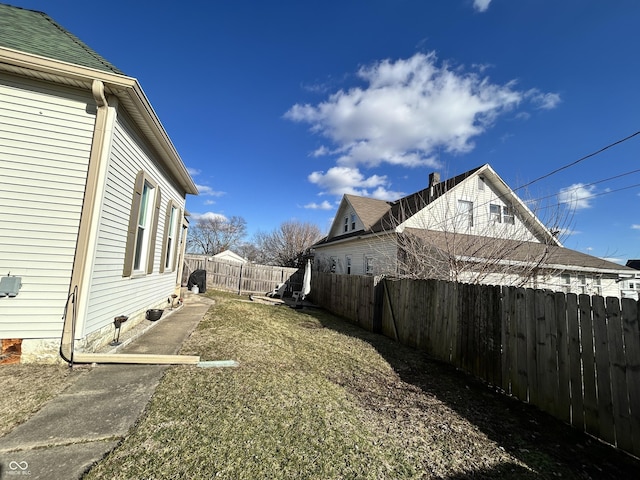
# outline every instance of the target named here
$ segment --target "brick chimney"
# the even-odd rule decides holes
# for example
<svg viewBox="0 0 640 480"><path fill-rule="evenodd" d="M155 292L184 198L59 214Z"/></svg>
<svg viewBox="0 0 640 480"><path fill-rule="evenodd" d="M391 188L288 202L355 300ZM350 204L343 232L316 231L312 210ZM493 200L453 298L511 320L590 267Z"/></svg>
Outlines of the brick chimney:
<svg viewBox="0 0 640 480"><path fill-rule="evenodd" d="M433 172L429 174L429 187L432 187L437 184L440 183L440 173L438 172Z"/></svg>

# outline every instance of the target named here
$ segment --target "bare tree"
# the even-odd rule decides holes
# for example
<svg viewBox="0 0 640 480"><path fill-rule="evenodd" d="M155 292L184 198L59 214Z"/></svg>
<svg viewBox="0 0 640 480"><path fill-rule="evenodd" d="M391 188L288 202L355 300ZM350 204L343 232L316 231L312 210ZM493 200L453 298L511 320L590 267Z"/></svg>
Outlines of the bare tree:
<svg viewBox="0 0 640 480"><path fill-rule="evenodd" d="M323 236L319 227L312 223L295 221L286 221L270 233L257 233L255 242L258 249L262 251L265 259L265 263L273 265L292 267L296 267L300 266L300 260L308 249Z"/></svg>
<svg viewBox="0 0 640 480"><path fill-rule="evenodd" d="M190 253L197 253L207 255L214 255L223 251L234 248L239 246L241 242L246 235L246 222L242 217L234 216L228 218L221 215L220 216L206 217L200 218L194 226L190 227L187 242L187 248Z"/></svg>
<svg viewBox="0 0 640 480"><path fill-rule="evenodd" d="M265 262L265 258L263 252L253 243L245 242L240 245L236 248L236 252L244 258L253 263L264 264Z"/></svg>

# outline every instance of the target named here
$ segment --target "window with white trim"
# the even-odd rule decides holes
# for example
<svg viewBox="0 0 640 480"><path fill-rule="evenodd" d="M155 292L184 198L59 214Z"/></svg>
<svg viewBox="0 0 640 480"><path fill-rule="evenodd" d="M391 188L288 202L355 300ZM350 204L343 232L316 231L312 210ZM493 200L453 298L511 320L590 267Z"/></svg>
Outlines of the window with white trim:
<svg viewBox="0 0 640 480"><path fill-rule="evenodd" d="M152 273L154 260L156 237L161 196L159 186L143 171L139 171L135 179L125 251L125 258L123 272L123 276L139 275Z"/></svg>
<svg viewBox="0 0 640 480"><path fill-rule="evenodd" d="M146 259L144 253L148 252L149 246L152 215L152 208L151 203L155 194L154 189L149 183L145 181L143 189L139 212L138 219L133 268L134 272L144 270Z"/></svg>
<svg viewBox="0 0 640 480"><path fill-rule="evenodd" d="M355 230L356 226L356 217L355 213L352 213L351 216L351 230Z"/></svg>
<svg viewBox="0 0 640 480"><path fill-rule="evenodd" d="M161 274L166 271L174 271L176 266L176 261L177 249L179 242L179 215L180 211L172 199L167 205L165 216L162 258L160 269Z"/></svg>
<svg viewBox="0 0 640 480"><path fill-rule="evenodd" d="M514 212L513 207L509 205L506 205L502 207L503 213L503 222L506 224L514 225L515 223L515 216Z"/></svg>
<svg viewBox="0 0 640 480"><path fill-rule="evenodd" d="M566 293L570 293L571 291L571 278L570 274L566 273L562 273L564 274L561 274L561 282L562 286L561 287L563 292Z"/></svg>
<svg viewBox="0 0 640 480"><path fill-rule="evenodd" d="M352 261L351 256L346 256L345 261L346 259L346 274L351 274L351 269Z"/></svg>
<svg viewBox="0 0 640 480"><path fill-rule="evenodd" d="M348 231L349 221L349 217L345 217L344 222L344 232L346 233Z"/></svg>
<svg viewBox="0 0 640 480"><path fill-rule="evenodd" d="M596 277L595 279L594 277L594 290L596 295L600 295L601 297L602 293L601 279L600 277Z"/></svg>
<svg viewBox="0 0 640 480"><path fill-rule="evenodd" d="M364 270L366 275L373 275L374 268L373 267L374 257L372 256L367 255L364 260L365 266Z"/></svg>
<svg viewBox="0 0 640 480"><path fill-rule="evenodd" d="M586 288L587 287L586 282L586 276L584 275L578 275L578 279L579 289L580 293L584 294L587 293Z"/></svg>
<svg viewBox="0 0 640 480"><path fill-rule="evenodd" d="M459 225L463 227L473 227L474 223L473 218L473 202L464 200L458 200L458 216L460 220Z"/></svg>
<svg viewBox="0 0 640 480"><path fill-rule="evenodd" d="M490 221L493 223L502 223L501 210L501 206L496 204L490 204Z"/></svg>

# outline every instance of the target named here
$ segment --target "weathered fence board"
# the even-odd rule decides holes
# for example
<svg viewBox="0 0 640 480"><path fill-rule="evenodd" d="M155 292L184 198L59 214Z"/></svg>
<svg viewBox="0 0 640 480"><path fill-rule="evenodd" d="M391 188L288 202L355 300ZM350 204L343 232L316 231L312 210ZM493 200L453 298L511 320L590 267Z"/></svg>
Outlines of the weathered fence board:
<svg viewBox="0 0 640 480"><path fill-rule="evenodd" d="M623 337L625 349L625 359L628 394L630 413L630 424L632 433L633 451L637 456L640 451L640 340L639 315L638 302L630 299L622 299L622 308Z"/></svg>
<svg viewBox="0 0 640 480"><path fill-rule="evenodd" d="M186 255L184 264L182 283L186 286L189 275L196 270L207 270L207 287L244 294L264 294L273 290L277 284L288 283L287 293L301 290L303 274L303 269L299 269L287 267L260 265L249 263L241 263L225 260L219 260L201 256Z"/></svg>
<svg viewBox="0 0 640 480"><path fill-rule="evenodd" d="M556 334L558 394L555 413L555 416L568 424L571 420L571 404L570 381L569 350L568 341L567 318L566 297L564 293L558 292L555 295L555 312Z"/></svg>
<svg viewBox="0 0 640 480"><path fill-rule="evenodd" d="M577 294L567 294L567 325L569 368L569 372L571 407L571 424L580 430L584 429L584 414L582 372L580 333L579 314L577 298Z"/></svg>
<svg viewBox="0 0 640 480"><path fill-rule="evenodd" d="M623 337L621 319L620 304L618 298L607 297L606 302L608 337L608 343L610 363L612 394L612 399L616 444L621 448L627 450L632 449L632 438L628 397L628 389L626 375L626 366L624 352Z"/></svg>
<svg viewBox="0 0 640 480"><path fill-rule="evenodd" d="M592 298L594 338L596 365L596 377L600 438L610 443L615 444L615 434L613 414L613 408L611 388L611 376L608 346L608 336L606 312L604 302L604 298L596 296Z"/></svg>

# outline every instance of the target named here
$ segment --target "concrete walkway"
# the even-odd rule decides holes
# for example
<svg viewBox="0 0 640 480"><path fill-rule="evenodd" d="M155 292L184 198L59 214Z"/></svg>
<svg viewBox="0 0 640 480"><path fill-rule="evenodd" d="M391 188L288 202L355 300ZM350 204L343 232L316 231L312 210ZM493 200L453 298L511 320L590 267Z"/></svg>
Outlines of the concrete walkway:
<svg viewBox="0 0 640 480"><path fill-rule="evenodd" d="M61 394L49 402L28 421L20 425L0 439L0 480L20 478L55 480L78 479L94 464L99 461L123 439L143 411L168 366L156 365L104 365L95 366ZM166 310L162 318L137 338L133 338L127 345L118 349L118 353L129 353L176 354L184 340L190 335L213 303L209 298L187 292L184 297L184 305L174 311Z"/></svg>

